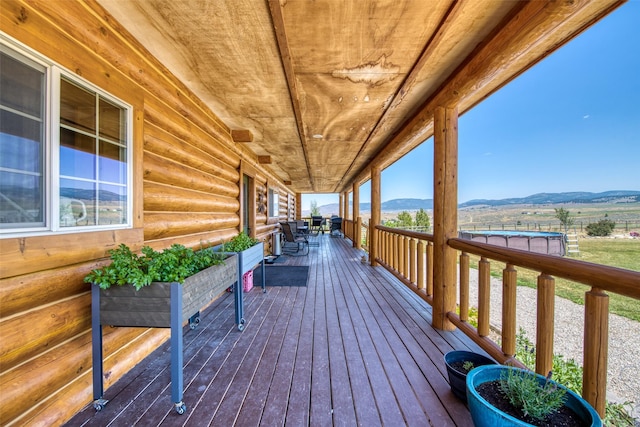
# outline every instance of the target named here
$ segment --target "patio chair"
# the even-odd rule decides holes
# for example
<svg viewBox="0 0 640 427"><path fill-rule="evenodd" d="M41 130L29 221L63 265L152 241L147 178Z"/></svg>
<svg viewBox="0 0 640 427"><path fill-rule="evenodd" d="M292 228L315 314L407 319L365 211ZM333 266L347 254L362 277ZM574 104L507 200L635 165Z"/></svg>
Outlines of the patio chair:
<svg viewBox="0 0 640 427"><path fill-rule="evenodd" d="M320 233L324 234L324 228L326 219L321 216L311 216L311 232L316 235Z"/></svg>
<svg viewBox="0 0 640 427"><path fill-rule="evenodd" d="M331 220L330 227L330 236L333 237L344 237L344 236L341 229L342 225L342 217L332 216L330 222Z"/></svg>
<svg viewBox="0 0 640 427"><path fill-rule="evenodd" d="M280 226L282 231L283 239L282 249L283 253L287 253L291 255L297 254L298 255L307 255L309 251L309 243L305 235L295 234L292 230L292 223L288 222L280 222Z"/></svg>

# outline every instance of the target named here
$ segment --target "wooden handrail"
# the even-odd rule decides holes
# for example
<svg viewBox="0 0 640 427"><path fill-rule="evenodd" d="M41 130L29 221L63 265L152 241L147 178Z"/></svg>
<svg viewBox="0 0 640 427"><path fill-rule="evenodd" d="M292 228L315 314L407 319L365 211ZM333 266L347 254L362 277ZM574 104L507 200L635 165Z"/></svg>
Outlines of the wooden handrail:
<svg viewBox="0 0 640 427"><path fill-rule="evenodd" d="M597 288L640 300L640 272L596 264L574 259L562 258L557 256L534 253L456 238L448 240L449 245L455 249L541 272L547 274L588 285Z"/></svg>

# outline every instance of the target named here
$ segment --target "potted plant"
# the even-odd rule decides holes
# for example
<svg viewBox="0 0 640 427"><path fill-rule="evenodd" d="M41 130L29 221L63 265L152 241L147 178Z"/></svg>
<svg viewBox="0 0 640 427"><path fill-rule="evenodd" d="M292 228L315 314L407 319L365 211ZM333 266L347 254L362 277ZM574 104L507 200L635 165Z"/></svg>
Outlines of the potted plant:
<svg viewBox="0 0 640 427"><path fill-rule="evenodd" d="M444 355L444 359L451 389L454 395L466 403L467 402L466 387L466 379L468 372L477 367L490 364L497 364L493 360L481 354L473 352L461 350L455 350L449 352Z"/></svg>
<svg viewBox="0 0 640 427"><path fill-rule="evenodd" d="M602 426L602 422L598 414L589 403L572 391L550 379L551 373L546 377L524 369L501 365L485 365L472 370L467 376L467 394L469 410L476 427L541 426Z"/></svg>

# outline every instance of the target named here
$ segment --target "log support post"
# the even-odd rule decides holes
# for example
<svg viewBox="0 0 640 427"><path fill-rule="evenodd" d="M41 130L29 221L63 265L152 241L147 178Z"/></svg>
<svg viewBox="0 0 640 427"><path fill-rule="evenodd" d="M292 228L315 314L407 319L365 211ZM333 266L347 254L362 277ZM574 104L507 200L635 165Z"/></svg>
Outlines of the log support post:
<svg viewBox="0 0 640 427"><path fill-rule="evenodd" d="M457 255L455 250L448 245L448 239L457 237L457 213L458 126L458 115L457 108L443 107L436 107L434 114L434 282L433 315L433 327L444 330L452 330L456 328L447 318L447 312L455 312L456 304L457 273L456 268Z"/></svg>
<svg viewBox="0 0 640 427"><path fill-rule="evenodd" d="M361 236L362 225L361 227L362 221L360 216L359 205L359 185L354 182L352 188L353 199L352 204L353 202L352 208L354 221L353 242L353 246L357 249L361 249L361 244L362 234Z"/></svg>
<svg viewBox="0 0 640 427"><path fill-rule="evenodd" d="M295 198L295 215L294 219L299 220L301 219L302 213L302 194L300 193L296 193Z"/></svg>
<svg viewBox="0 0 640 427"><path fill-rule="evenodd" d="M381 212L381 170L379 166L376 165L371 167L371 215L369 231L370 233L370 241L369 245L370 255L370 266L378 266L376 259L378 255L378 231L375 227L380 224Z"/></svg>

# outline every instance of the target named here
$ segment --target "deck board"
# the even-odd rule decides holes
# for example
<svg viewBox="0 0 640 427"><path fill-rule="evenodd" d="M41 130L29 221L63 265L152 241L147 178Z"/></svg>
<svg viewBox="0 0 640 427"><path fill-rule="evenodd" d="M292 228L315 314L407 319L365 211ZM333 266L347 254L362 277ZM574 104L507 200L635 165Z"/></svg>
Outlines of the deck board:
<svg viewBox="0 0 640 427"><path fill-rule="evenodd" d="M286 257L287 265L310 265L307 287L270 287L263 294L259 286L245 294L245 330L240 333L234 325L233 294L225 294L202 313L200 326L194 330L184 329L184 399L188 412L179 416L173 409L170 390L170 348L167 342L105 392L109 404L99 413L89 405L68 422L68 426L186 425L263 426L361 426L404 425L471 426L472 422L467 408L450 393L442 355L453 348L479 350L474 343L458 331L448 332L431 328L431 308L381 267L373 268L360 262L360 252L353 249L348 240L326 236L318 237L319 247L311 247L308 256Z"/></svg>

